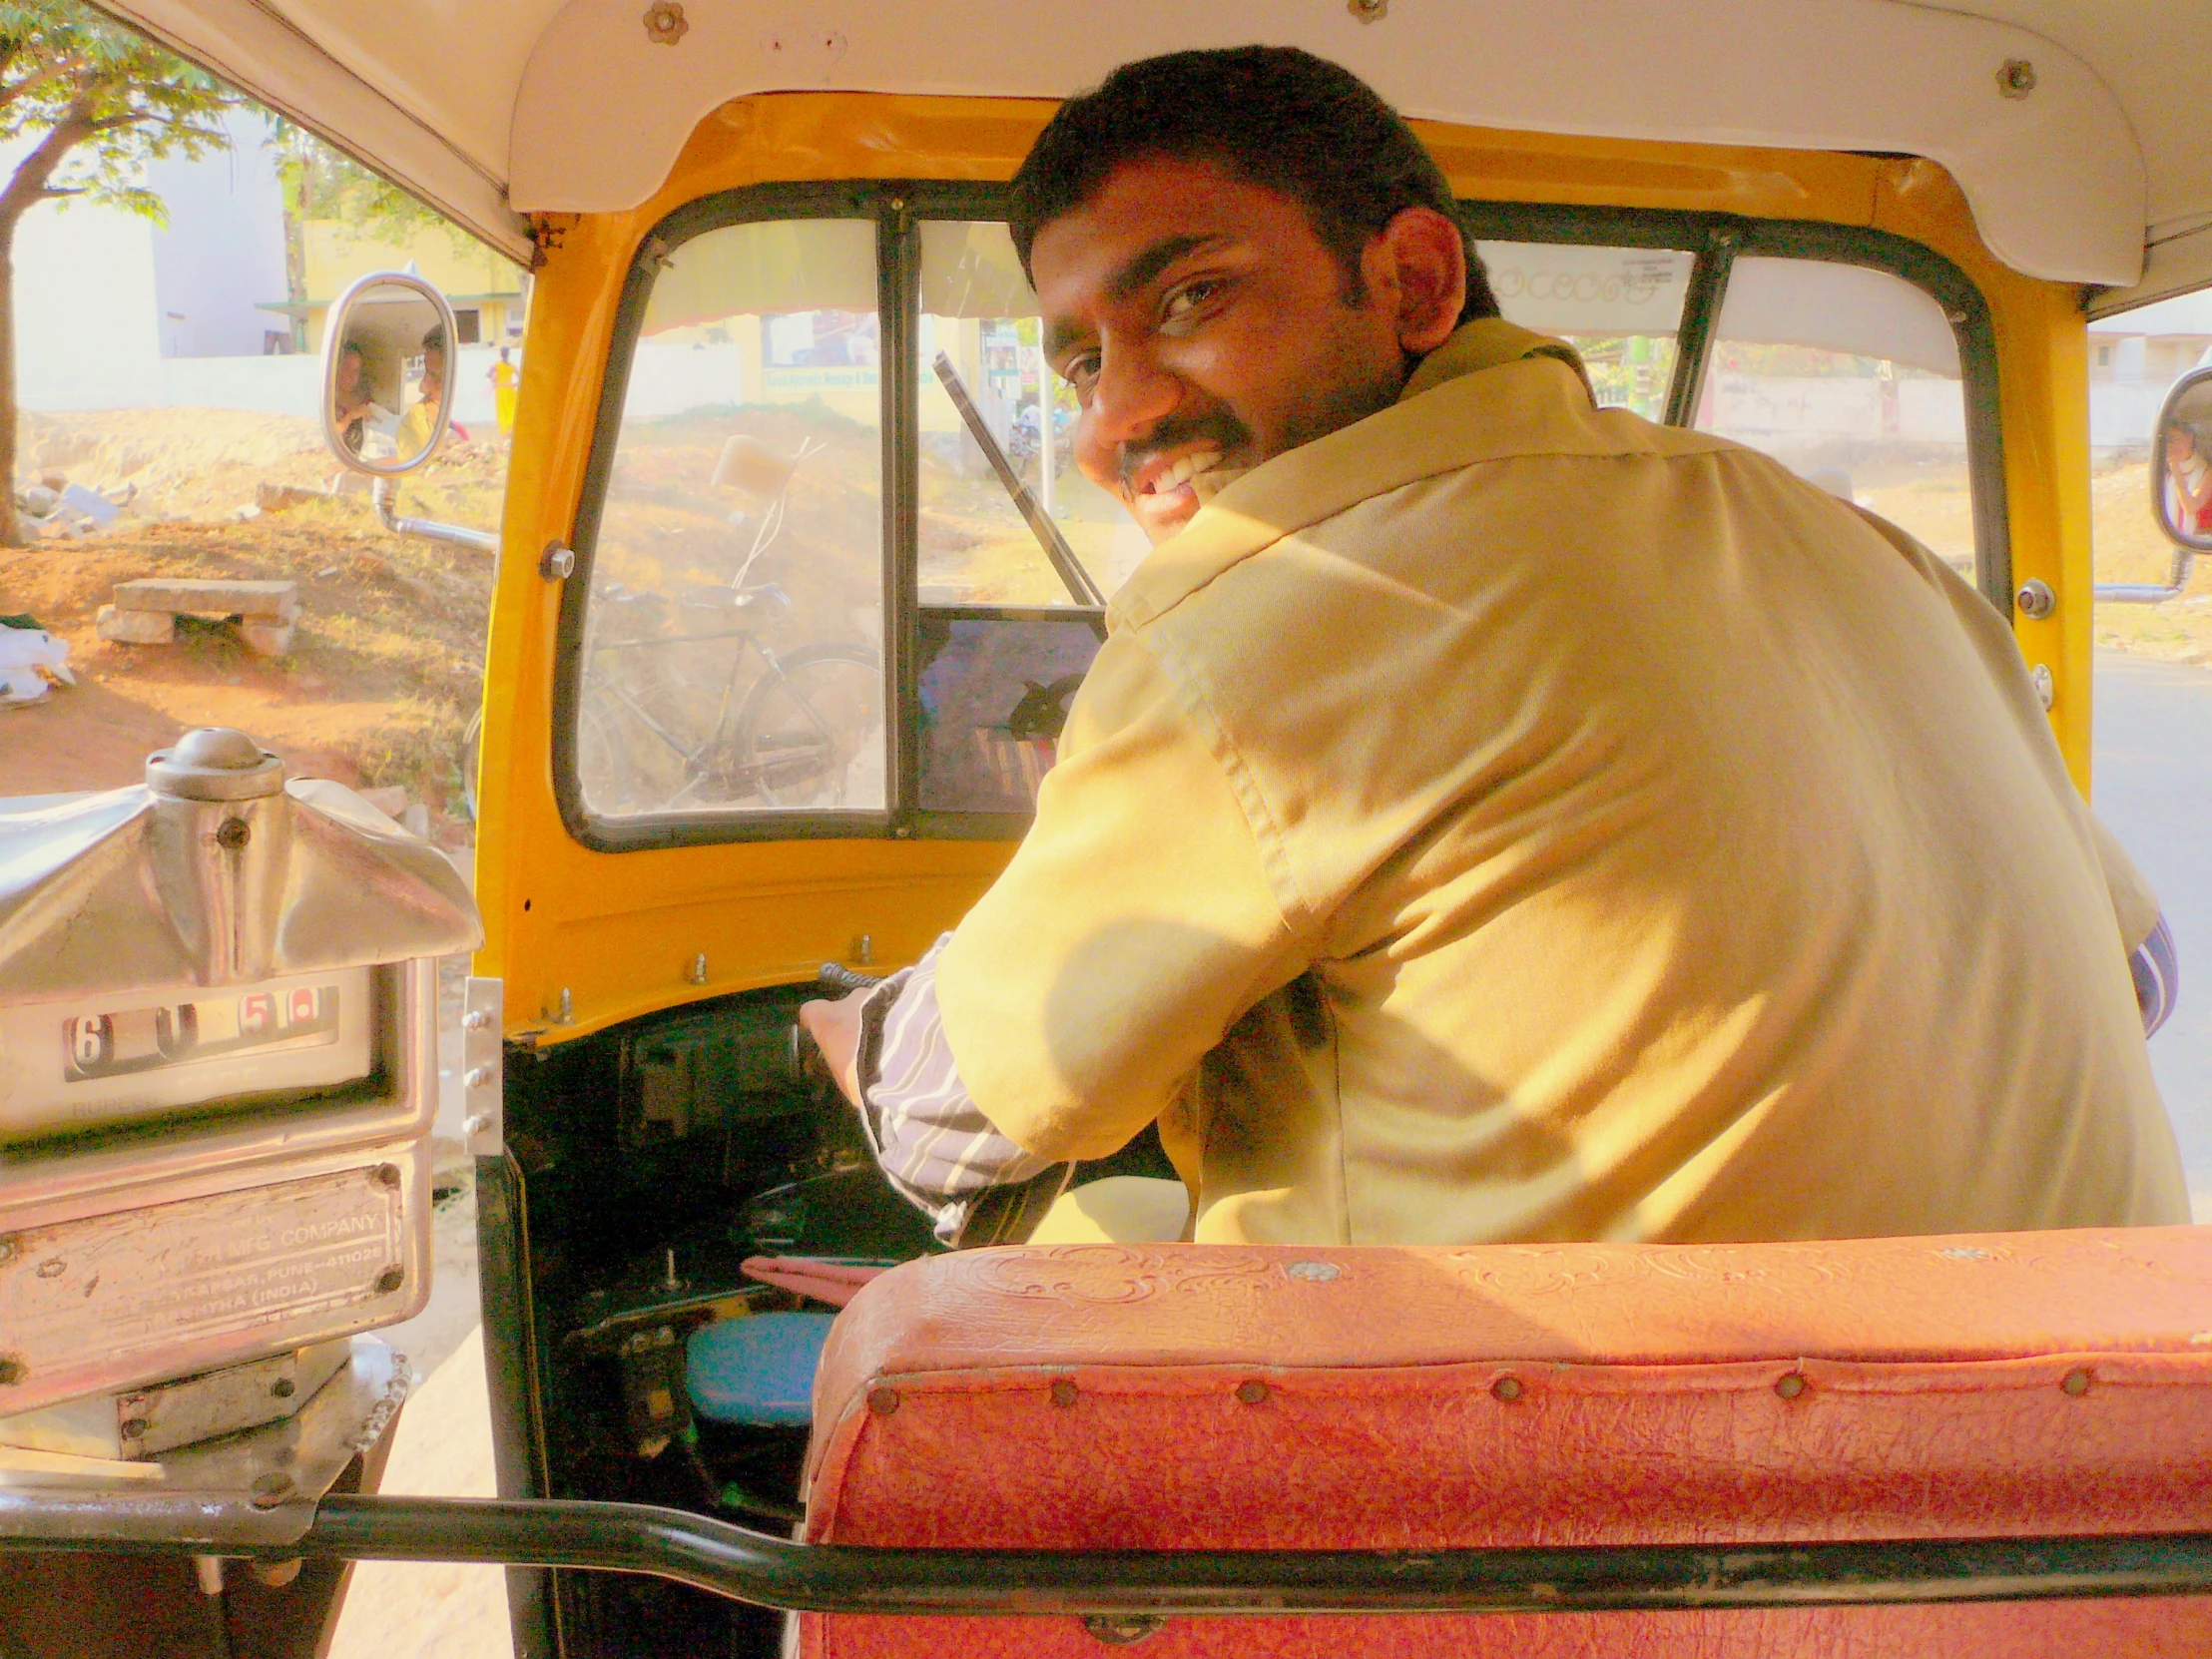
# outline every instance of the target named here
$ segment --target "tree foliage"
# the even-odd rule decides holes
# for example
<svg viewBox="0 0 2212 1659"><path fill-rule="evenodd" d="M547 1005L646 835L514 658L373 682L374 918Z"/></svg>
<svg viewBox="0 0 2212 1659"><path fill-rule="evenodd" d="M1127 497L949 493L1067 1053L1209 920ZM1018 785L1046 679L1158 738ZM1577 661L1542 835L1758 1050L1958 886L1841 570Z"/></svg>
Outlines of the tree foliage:
<svg viewBox="0 0 2212 1659"><path fill-rule="evenodd" d="M466 253L476 246L466 233L398 187L317 139L313 134L279 117L274 117L270 144L275 151L287 214L298 224L311 219L338 222L357 238L404 249L422 229L438 229L449 238L457 252Z"/></svg>
<svg viewBox="0 0 2212 1659"><path fill-rule="evenodd" d="M0 143L33 141L0 193L0 238L6 238L25 211L41 202L79 199L165 220L164 204L145 184L144 163L172 155L195 159L229 147L221 113L242 100L212 76L76 0L18 0L0 4Z"/></svg>

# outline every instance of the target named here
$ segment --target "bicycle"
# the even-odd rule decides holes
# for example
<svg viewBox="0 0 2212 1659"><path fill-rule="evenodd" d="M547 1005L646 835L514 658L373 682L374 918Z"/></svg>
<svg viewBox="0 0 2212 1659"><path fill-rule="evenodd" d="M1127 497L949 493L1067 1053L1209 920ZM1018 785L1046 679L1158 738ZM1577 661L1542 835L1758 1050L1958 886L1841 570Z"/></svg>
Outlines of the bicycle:
<svg viewBox="0 0 2212 1659"><path fill-rule="evenodd" d="M789 620L793 602L775 583L678 597L636 592L611 582L594 596L577 737L577 769L587 802L595 812L622 815L757 804L775 810L881 805L880 783L866 800L868 773L880 770L883 693L881 656L864 643L822 642L779 654L762 635ZM682 650L734 642L727 671L713 699L697 697L698 677L675 672ZM707 631L668 631L669 610L696 614L754 613L759 624ZM604 638L608 621L625 617L643 621L645 630L628 637ZM747 685L747 664L757 656L760 673Z"/></svg>

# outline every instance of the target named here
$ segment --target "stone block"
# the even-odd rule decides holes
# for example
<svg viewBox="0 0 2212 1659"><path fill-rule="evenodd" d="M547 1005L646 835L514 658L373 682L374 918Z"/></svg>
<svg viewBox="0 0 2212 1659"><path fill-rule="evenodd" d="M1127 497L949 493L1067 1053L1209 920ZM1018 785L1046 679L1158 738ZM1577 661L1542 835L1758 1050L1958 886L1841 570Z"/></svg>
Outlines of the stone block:
<svg viewBox="0 0 2212 1659"><path fill-rule="evenodd" d="M243 580L176 578L149 578L117 583L114 597L119 608L224 617L263 618L285 624L295 619L299 610L295 582L287 580Z"/></svg>
<svg viewBox="0 0 2212 1659"><path fill-rule="evenodd" d="M281 656L288 653L295 628L289 620L280 622L257 617L245 617L238 623L238 630L248 647L257 654L268 657Z"/></svg>
<svg viewBox="0 0 2212 1659"><path fill-rule="evenodd" d="M96 631L102 639L129 644L169 644L174 642L174 614L170 612L120 608L112 603L101 607L96 616Z"/></svg>

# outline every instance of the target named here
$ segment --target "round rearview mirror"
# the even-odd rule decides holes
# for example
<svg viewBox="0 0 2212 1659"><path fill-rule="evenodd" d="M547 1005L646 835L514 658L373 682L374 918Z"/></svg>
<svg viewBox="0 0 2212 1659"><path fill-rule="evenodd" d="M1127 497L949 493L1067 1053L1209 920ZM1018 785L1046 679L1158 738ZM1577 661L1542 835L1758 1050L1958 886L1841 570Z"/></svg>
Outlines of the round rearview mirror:
<svg viewBox="0 0 2212 1659"><path fill-rule="evenodd" d="M2197 368L2177 379L2164 401L2153 438L2149 472L2153 512L2166 536L2187 553L2212 552L2212 368Z"/></svg>
<svg viewBox="0 0 2212 1659"><path fill-rule="evenodd" d="M359 472L388 476L410 472L428 460L449 426L453 395L454 316L445 298L434 286L411 273L373 273L353 282L330 307L324 330L322 412L325 439L340 462Z"/></svg>

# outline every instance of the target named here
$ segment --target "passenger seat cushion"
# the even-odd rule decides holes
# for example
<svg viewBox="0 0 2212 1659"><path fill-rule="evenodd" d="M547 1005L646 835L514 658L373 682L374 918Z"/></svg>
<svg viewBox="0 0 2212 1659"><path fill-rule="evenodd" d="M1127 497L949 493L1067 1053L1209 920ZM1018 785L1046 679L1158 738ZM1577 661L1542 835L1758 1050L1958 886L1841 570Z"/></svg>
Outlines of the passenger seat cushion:
<svg viewBox="0 0 2212 1659"><path fill-rule="evenodd" d="M894 1269L855 1298L831 1336L817 1384L808 1537L831 1543L989 1547L1483 1547L2196 1530L2212 1483L2212 1233L2178 1228L1754 1246L1510 1246L1454 1250L1086 1245L963 1253ZM2127 1656L2212 1652L2212 1599L2028 1606L1429 1620L1176 1621L1147 1653L1891 1653L1956 1659L2078 1651ZM810 1652L980 1655L1095 1650L1075 1620L968 1621L810 1619Z"/></svg>

